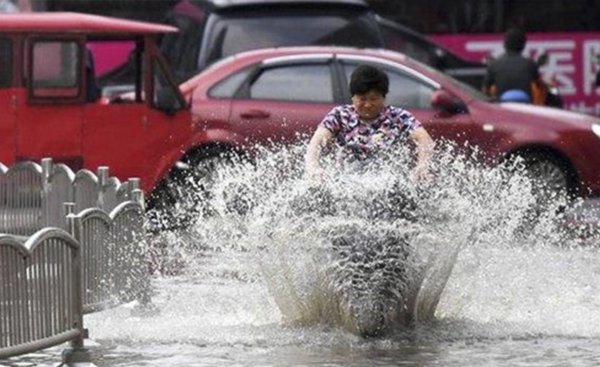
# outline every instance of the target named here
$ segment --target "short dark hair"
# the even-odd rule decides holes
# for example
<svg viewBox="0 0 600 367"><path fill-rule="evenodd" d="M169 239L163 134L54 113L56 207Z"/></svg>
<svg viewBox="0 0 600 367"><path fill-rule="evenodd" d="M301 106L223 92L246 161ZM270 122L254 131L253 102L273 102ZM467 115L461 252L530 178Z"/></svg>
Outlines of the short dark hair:
<svg viewBox="0 0 600 367"><path fill-rule="evenodd" d="M504 41L504 46L506 50L510 51L519 52L519 53L523 51L525 47L527 40L525 32L520 28L516 27L512 27L506 31Z"/></svg>
<svg viewBox="0 0 600 367"><path fill-rule="evenodd" d="M364 94L372 90L379 92L385 97L389 90L389 78L385 72L378 68L370 65L362 64L355 68L351 75L350 82L350 92L352 96L359 94Z"/></svg>

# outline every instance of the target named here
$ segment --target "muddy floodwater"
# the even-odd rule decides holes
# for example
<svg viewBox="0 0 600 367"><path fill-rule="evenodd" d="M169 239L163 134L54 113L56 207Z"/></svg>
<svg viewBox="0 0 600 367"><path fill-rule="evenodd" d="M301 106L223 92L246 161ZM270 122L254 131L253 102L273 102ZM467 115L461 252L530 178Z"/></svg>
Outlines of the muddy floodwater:
<svg viewBox="0 0 600 367"><path fill-rule="evenodd" d="M598 234L599 205L596 201L576 202L565 210L559 198L541 199L532 192L536 185L517 165L487 168L457 157L451 150L439 152L432 182L420 183L410 179L409 162L399 158L378 164L376 170L332 171L318 187L302 178L300 148L266 152L253 164L224 165L212 180L209 206L198 207L186 228L156 231L150 237L153 294L151 312L142 315L135 303L84 316L90 335L87 345L97 366L466 366L600 366L600 238ZM0 366L53 366L59 363L62 346L1 362ZM410 215L397 215L397 207L411 200ZM363 241L363 249L346 251L351 241ZM361 330L375 331L373 336L362 335ZM376 255L369 255L369 246L378 249Z"/></svg>

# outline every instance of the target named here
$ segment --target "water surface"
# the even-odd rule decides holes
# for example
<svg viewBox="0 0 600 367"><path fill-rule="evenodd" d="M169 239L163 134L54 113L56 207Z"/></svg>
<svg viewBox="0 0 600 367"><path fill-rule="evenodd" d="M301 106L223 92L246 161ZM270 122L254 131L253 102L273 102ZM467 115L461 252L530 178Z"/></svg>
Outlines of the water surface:
<svg viewBox="0 0 600 367"><path fill-rule="evenodd" d="M360 172L361 179L333 169L323 184L333 201L321 207L336 207L327 213L314 206L299 209L298 203L311 196L313 184L305 180L301 173L302 146L264 153L255 165L239 164L222 168L212 190L210 214L203 207L188 230L164 231L154 235L150 242L157 255L153 258L153 305L157 313L140 316L135 303L85 316L85 325L90 331L90 349L96 366L314 366L396 366L400 365L487 366L526 366L599 365L600 359L600 258L597 233L587 233L583 240L568 219L576 212L579 220L597 224L597 206L588 202L575 204L565 212L557 209L562 204L552 199L542 209L531 189L532 182L516 167L484 168L449 151L441 151L434 167L434 180L426 184L411 181L405 154L383 163L376 172ZM341 227L361 232L409 237L415 255L405 262L424 279L420 289L419 320L414 326L393 328L379 337L367 338L354 334L335 310L338 305L328 278L329 246ZM397 218L376 220L364 208L397 183L418 202L418 221ZM4 365L47 365L59 359L60 347L20 358ZM345 270L359 271L347 264Z"/></svg>

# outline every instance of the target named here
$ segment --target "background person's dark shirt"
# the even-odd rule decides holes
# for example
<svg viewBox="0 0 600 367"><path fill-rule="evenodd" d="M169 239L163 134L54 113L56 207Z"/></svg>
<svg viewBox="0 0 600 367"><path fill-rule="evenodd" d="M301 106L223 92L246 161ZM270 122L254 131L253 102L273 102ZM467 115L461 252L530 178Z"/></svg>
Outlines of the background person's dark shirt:
<svg viewBox="0 0 600 367"><path fill-rule="evenodd" d="M484 85L486 89L494 85L496 88L496 95L501 96L503 92L513 89L519 89L527 92L531 98L531 83L539 78L539 72L537 64L532 60L517 53L508 52L502 55L496 59L491 61L487 68L487 72L484 79Z"/></svg>

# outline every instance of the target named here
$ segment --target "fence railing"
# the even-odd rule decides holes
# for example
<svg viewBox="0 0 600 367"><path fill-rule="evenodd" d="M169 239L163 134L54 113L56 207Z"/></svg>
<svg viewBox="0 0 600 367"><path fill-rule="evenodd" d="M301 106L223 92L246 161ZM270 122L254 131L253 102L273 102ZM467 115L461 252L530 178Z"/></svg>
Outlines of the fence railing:
<svg viewBox="0 0 600 367"><path fill-rule="evenodd" d="M76 339L83 336L82 307L80 303L81 277L80 244L64 230L55 228L45 228L27 239L6 235L0 237L0 272L2 276L0 284L0 358L31 352Z"/></svg>
<svg viewBox="0 0 600 367"><path fill-rule="evenodd" d="M132 301L149 302L149 278L147 274L145 246L143 193L139 188L139 180L133 179L123 183L108 175L108 169L102 166L96 175L85 169L74 174L68 167L44 159L41 166L31 162L18 163L10 168L0 165L0 231L13 233L0 235L0 359L37 350L70 341L75 350L82 350L85 333L83 326L83 314ZM37 233L29 233L37 227Z"/></svg>
<svg viewBox="0 0 600 367"><path fill-rule="evenodd" d="M98 208L89 208L84 210L76 215L70 214L69 218L73 221L72 232L76 240L82 244L82 260L85 265L82 272L83 280L83 301L84 313L90 313L135 300L143 301L147 297L149 286L148 269L146 265L145 238L143 227L143 207L134 201L123 202L109 214Z"/></svg>
<svg viewBox="0 0 600 367"><path fill-rule="evenodd" d="M0 232L23 235L29 235L46 226L52 226L67 229L66 218L63 203L73 201L77 212L90 207L98 207L108 212L115 208L121 202L132 199L133 190L139 189L139 179L133 178L122 184L116 177L110 177L108 167L99 167L96 174L88 170L81 170L75 173L67 166L63 164L54 164L50 158L44 158L40 165L34 162L20 162L8 168L4 165L0 166Z"/></svg>
<svg viewBox="0 0 600 367"><path fill-rule="evenodd" d="M25 235L30 234L43 227L42 216L42 192L43 187L41 166L33 162L21 162L7 169L4 166L0 174L0 232Z"/></svg>

